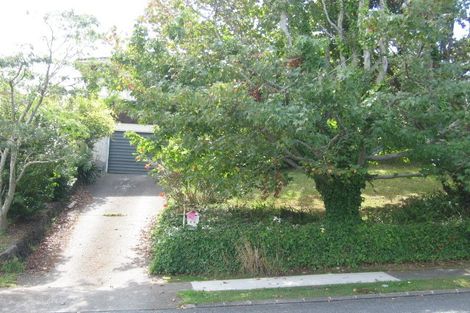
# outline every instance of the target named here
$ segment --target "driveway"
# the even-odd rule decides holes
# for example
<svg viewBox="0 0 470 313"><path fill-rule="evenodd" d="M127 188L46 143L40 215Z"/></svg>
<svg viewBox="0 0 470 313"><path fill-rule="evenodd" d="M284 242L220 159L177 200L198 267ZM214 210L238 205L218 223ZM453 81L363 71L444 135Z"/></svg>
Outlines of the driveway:
<svg viewBox="0 0 470 313"><path fill-rule="evenodd" d="M87 207L79 217L75 225L54 269L48 273L38 276L27 275L20 280L21 288L0 290L0 312L62 312L100 310L151 309L175 308L176 290L188 288L185 284L166 284L162 281L148 276L146 261L141 251L143 231L148 228L164 205L164 199L159 195L161 191L149 177L142 175L126 175L115 174L104 176L95 184L89 188L93 198L93 203Z"/></svg>

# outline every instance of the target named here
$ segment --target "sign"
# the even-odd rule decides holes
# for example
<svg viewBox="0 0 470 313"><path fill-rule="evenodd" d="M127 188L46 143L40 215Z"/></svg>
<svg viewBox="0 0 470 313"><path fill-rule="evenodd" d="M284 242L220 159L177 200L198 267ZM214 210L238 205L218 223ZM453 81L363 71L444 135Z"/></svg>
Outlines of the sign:
<svg viewBox="0 0 470 313"><path fill-rule="evenodd" d="M199 214L197 211L193 210L187 213L186 212L186 217L187 225L193 227L197 227L197 226L199 222Z"/></svg>

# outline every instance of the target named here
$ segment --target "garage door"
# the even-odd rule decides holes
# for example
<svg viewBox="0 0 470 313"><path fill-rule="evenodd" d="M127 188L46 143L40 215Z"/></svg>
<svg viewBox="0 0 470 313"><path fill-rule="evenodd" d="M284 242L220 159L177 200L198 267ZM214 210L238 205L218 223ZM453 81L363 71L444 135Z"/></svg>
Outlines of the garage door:
<svg viewBox="0 0 470 313"><path fill-rule="evenodd" d="M112 136L110 141L108 163L108 173L133 174L145 174L148 172L145 168L145 163L141 162L137 162L135 158L135 147L131 145L128 139L124 137L124 131L116 131ZM144 136L148 136L151 134L145 134L139 133L140 135Z"/></svg>

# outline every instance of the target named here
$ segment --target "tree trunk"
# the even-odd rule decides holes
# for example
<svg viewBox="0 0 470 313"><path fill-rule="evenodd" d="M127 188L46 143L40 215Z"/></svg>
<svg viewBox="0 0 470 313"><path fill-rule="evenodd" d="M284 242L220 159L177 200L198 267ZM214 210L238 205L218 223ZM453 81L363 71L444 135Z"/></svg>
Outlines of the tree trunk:
<svg viewBox="0 0 470 313"><path fill-rule="evenodd" d="M7 226L7 216L8 212L11 207L13 201L17 186L16 173L17 161L18 151L16 148L11 150L10 158L9 177L5 198L0 200L4 200L0 207L0 231L6 230Z"/></svg>
<svg viewBox="0 0 470 313"><path fill-rule="evenodd" d="M7 227L7 215L5 211L5 213L1 212L0 215L0 233L1 233L5 231L6 231Z"/></svg>
<svg viewBox="0 0 470 313"><path fill-rule="evenodd" d="M360 222L360 217L359 210L363 199L361 195L363 187L365 189L366 176L361 174L344 174L340 175L336 174L323 174L319 175L315 175L314 180L316 184L316 189L320 192L325 206L327 219L331 221L348 222Z"/></svg>

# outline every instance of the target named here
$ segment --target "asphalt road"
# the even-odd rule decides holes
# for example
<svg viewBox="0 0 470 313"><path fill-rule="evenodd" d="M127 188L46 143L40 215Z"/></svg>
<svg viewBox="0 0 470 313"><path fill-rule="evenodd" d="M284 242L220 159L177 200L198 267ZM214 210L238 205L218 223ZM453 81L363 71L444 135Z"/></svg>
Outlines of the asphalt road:
<svg viewBox="0 0 470 313"><path fill-rule="evenodd" d="M470 313L470 294L466 293L461 294L438 295L415 297L406 297L383 299L369 299L353 300L330 302L275 304L245 306L202 308L178 310L138 311L110 311L108 312L131 313L203 313L236 313L240 312L261 313L334 313L342 312L353 313Z"/></svg>

